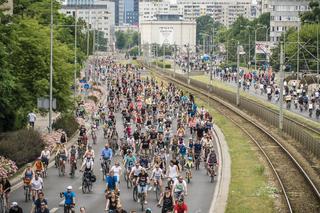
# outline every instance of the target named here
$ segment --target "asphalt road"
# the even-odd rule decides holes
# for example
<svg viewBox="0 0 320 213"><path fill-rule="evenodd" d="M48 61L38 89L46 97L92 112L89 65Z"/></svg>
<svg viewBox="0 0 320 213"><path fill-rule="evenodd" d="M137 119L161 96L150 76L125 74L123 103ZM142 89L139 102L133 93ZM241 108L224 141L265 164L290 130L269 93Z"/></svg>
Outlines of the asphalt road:
<svg viewBox="0 0 320 213"><path fill-rule="evenodd" d="M85 207L89 213L104 213L105 205L104 191L105 187L105 183L102 179L102 174L100 170L100 164L99 157L100 153L103 148L106 141L103 137L103 132L101 127L98 132L98 143L93 146L96 156L94 167L94 171L97 177L97 180L93 187L93 192L84 195L81 188L82 178L82 174L77 169L75 178L71 178L67 175L63 177L58 177L58 171L54 166L48 169L48 177L44 179L44 192L48 202L48 206L51 213L58 212L63 212L63 199L60 198L59 193L65 191L66 186L72 185L75 193L76 193L76 212L79 212L80 205ZM188 186L188 195L186 198L186 202L189 208L189 213L208 213L210 207L216 183L211 183L202 165L199 171L193 170L193 178ZM132 196L132 189L127 189L122 176L120 187L121 193L120 197L123 208L129 212L131 210L135 210L141 212L139 203L134 202ZM17 201L24 211L25 212L30 212L32 204L30 200L27 204L24 200L24 192L22 187L21 187L11 193L10 201ZM156 207L157 202L154 191L150 191L148 194L148 203L147 207L151 208L155 212L160 212L160 208ZM120 113L116 113L117 125L118 132L122 137L122 121ZM173 131L176 131L176 123L174 120L173 124L174 128ZM69 166L67 165L67 172L69 171ZM80 162L78 162L78 169L80 166ZM117 158L120 159L119 155Z"/></svg>

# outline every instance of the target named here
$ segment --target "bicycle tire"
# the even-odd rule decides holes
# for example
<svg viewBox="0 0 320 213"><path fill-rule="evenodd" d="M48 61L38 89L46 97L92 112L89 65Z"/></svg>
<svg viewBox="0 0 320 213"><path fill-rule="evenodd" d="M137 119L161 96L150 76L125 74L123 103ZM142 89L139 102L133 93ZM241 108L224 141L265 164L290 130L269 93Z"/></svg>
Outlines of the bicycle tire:
<svg viewBox="0 0 320 213"><path fill-rule="evenodd" d="M88 192L92 192L93 186L92 182L88 182L90 183L87 183L88 188Z"/></svg>
<svg viewBox="0 0 320 213"><path fill-rule="evenodd" d="M0 200L0 213L6 213L6 207L5 206L3 197L1 195Z"/></svg>
<svg viewBox="0 0 320 213"><path fill-rule="evenodd" d="M138 189L136 185L133 190L133 199L136 203L138 199Z"/></svg>
<svg viewBox="0 0 320 213"><path fill-rule="evenodd" d="M29 193L30 193L28 187L28 185L25 189L25 203L26 201L27 203L30 198Z"/></svg>
<svg viewBox="0 0 320 213"><path fill-rule="evenodd" d="M144 211L145 198L144 191L141 195L141 199L140 202L141 206L141 210Z"/></svg>
<svg viewBox="0 0 320 213"><path fill-rule="evenodd" d="M85 181L83 181L82 184L82 191L85 195L86 191L87 186L85 185L87 185Z"/></svg>
<svg viewBox="0 0 320 213"><path fill-rule="evenodd" d="M156 200L159 201L160 199L160 187L158 184L156 187Z"/></svg>

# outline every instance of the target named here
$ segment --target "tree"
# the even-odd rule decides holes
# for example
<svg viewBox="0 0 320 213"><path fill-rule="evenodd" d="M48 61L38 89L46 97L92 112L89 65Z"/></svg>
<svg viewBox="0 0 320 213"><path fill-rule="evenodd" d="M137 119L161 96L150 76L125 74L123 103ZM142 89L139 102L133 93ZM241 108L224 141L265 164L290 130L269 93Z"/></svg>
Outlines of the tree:
<svg viewBox="0 0 320 213"><path fill-rule="evenodd" d="M301 21L304 22L316 22L320 20L320 1L318 0L314 1L314 0L309 3L309 8L310 6L311 10L303 13L299 16L301 16Z"/></svg>
<svg viewBox="0 0 320 213"><path fill-rule="evenodd" d="M219 22L215 22L211 16L205 15L206 16L201 16L196 19L196 27L197 25L196 34L196 43L198 44L202 44L203 40L204 39L208 39L208 35L213 35L214 30L215 32L219 31L222 27L222 26ZM212 42L212 37L208 40L211 40ZM211 45L211 42L210 43Z"/></svg>

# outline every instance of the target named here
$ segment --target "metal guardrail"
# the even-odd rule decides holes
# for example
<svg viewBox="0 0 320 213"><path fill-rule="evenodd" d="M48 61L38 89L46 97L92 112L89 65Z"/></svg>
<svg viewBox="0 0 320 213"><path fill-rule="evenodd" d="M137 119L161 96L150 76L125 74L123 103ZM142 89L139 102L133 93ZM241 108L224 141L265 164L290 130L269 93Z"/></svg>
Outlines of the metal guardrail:
<svg viewBox="0 0 320 213"><path fill-rule="evenodd" d="M319 160L320 156L320 132L315 129L308 127L305 125L284 116L283 121L283 132L287 134L293 138L300 143L309 152L315 155ZM248 112L260 118L268 123L273 126L278 127L279 119L278 113L260 104L258 104L246 98L241 97L239 105L239 108ZM215 87L211 85L210 86L200 81L194 79L190 79L190 85L196 88L203 89L201 90L209 91L215 95L223 99L234 105L236 104L236 94L232 92L219 88ZM165 71L166 74L184 83L188 83L188 79L184 75L176 73ZM308 132L308 130L314 133L315 136ZM153 66L151 67L158 70L158 68Z"/></svg>

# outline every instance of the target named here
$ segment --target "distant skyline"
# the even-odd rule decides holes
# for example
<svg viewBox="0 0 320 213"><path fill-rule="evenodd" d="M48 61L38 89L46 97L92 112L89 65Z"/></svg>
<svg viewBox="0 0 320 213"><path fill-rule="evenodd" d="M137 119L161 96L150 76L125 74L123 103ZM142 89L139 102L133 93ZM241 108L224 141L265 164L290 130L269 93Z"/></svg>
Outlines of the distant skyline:
<svg viewBox="0 0 320 213"><path fill-rule="evenodd" d="M125 8L125 12L128 11L133 11L133 9L134 1L132 0L125 0L124 2L125 6L124 4Z"/></svg>

